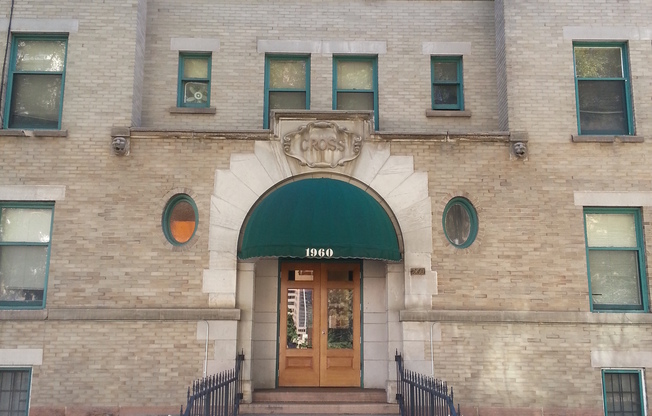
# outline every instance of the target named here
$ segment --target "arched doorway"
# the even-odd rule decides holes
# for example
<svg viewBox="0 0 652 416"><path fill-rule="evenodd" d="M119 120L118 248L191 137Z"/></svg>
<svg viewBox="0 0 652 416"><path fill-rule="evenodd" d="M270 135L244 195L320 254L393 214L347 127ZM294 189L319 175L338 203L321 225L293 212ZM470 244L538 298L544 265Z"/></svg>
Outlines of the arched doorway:
<svg viewBox="0 0 652 416"><path fill-rule="evenodd" d="M361 386L361 331L363 315L361 306L361 263L363 259L398 262L402 259L401 246L395 222L376 199L362 189L347 182L329 178L308 178L282 184L261 197L247 217L241 233L238 254L239 259L273 257L281 259L279 270L277 322L277 386Z"/></svg>

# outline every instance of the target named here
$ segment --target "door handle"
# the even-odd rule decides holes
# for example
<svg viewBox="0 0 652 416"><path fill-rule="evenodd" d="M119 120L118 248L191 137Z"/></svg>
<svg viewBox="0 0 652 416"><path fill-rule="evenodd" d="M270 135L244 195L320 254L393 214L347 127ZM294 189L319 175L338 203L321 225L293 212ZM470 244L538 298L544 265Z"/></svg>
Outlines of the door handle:
<svg viewBox="0 0 652 416"><path fill-rule="evenodd" d="M325 335L326 332L323 330L322 331L322 335Z"/></svg>

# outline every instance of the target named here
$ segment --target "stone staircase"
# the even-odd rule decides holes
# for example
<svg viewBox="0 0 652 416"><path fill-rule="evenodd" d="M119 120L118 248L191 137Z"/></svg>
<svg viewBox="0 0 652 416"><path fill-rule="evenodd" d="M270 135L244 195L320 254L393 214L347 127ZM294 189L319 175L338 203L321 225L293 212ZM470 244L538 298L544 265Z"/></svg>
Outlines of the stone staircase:
<svg viewBox="0 0 652 416"><path fill-rule="evenodd" d="M388 404L385 390L375 389L343 388L285 388L272 390L258 390L253 393L252 403L241 403L239 412L240 416L251 416L274 415L279 416L314 415L395 416L399 415L398 404Z"/></svg>

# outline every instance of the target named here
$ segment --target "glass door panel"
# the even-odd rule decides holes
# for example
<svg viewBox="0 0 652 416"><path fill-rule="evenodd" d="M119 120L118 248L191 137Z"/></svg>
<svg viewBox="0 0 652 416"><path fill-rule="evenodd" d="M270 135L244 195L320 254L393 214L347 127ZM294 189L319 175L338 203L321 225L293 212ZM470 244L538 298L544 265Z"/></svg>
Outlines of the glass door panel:
<svg viewBox="0 0 652 416"><path fill-rule="evenodd" d="M328 323L327 348L332 349L353 349L353 289L328 289L327 309Z"/></svg>
<svg viewBox="0 0 652 416"><path fill-rule="evenodd" d="M279 334L279 365L278 386L319 386L319 359L320 315L316 312L320 310L320 273L319 264L298 264L284 263L282 265L280 285Z"/></svg>
<svg viewBox="0 0 652 416"><path fill-rule="evenodd" d="M300 349L311 349L313 344L313 289L288 289L287 294L287 312L286 335L286 348L291 349L299 348Z"/></svg>

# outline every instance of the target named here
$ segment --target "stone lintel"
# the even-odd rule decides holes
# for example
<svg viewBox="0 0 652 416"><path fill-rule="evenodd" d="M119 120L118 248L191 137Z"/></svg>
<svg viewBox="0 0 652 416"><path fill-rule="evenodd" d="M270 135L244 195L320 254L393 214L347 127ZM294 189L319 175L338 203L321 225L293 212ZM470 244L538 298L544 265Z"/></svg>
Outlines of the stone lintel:
<svg viewBox="0 0 652 416"><path fill-rule="evenodd" d="M12 32L25 32L48 33L77 33L79 28L79 23L78 19L45 19L23 18L14 18L11 22L11 28ZM3 17L0 21L0 31L7 32L9 25L9 19Z"/></svg>
<svg viewBox="0 0 652 416"><path fill-rule="evenodd" d="M652 325L652 315L643 313L602 313L580 312L556 312L534 311L507 311L465 310L401 310L400 315L400 322L445 322L468 323L491 323L502 324L525 323L560 324L584 324L591 325L598 324L603 325L607 324L620 325Z"/></svg>
<svg viewBox="0 0 652 416"><path fill-rule="evenodd" d="M100 321L105 320L128 321L145 321L149 320L160 321L186 321L209 320L240 320L240 309L203 308L199 309L114 309L92 308L51 308L43 310L0 310L0 321L20 321L29 320L40 321L44 320L79 321Z"/></svg>
<svg viewBox="0 0 652 416"><path fill-rule="evenodd" d="M43 359L43 349L33 348L29 349L25 348L10 348L6 349L0 349L0 366L37 366L42 365Z"/></svg>
<svg viewBox="0 0 652 416"><path fill-rule="evenodd" d="M618 350L591 350L591 364L593 368L648 368L652 367L652 352L648 351L642 351L635 348L626 348Z"/></svg>
<svg viewBox="0 0 652 416"><path fill-rule="evenodd" d="M220 43L218 39L214 38L171 38L170 43L170 50L175 51L205 52L216 52L220 50Z"/></svg>
<svg viewBox="0 0 652 416"><path fill-rule="evenodd" d="M63 185L5 185L0 187L0 200L9 201L60 201L65 199L65 195L66 187Z"/></svg>
<svg viewBox="0 0 652 416"><path fill-rule="evenodd" d="M574 206L593 206L616 207L644 207L652 206L652 192L611 192L575 191L574 194Z"/></svg>

